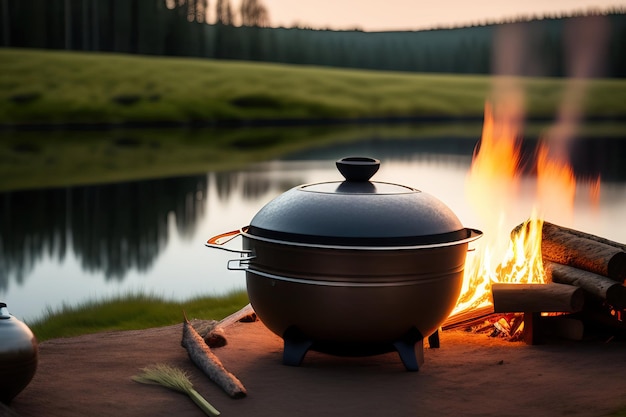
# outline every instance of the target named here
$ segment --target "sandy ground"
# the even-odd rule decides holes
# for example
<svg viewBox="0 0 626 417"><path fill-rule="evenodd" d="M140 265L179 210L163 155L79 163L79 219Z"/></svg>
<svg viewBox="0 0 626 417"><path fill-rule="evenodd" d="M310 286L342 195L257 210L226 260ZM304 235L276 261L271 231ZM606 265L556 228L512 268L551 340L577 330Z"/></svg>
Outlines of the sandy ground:
<svg viewBox="0 0 626 417"><path fill-rule="evenodd" d="M241 380L248 390L248 397L241 399L231 399L193 365L181 345L182 325L140 331L110 332L72 338L51 340L41 343L38 371L30 385L12 401L11 409L20 416L117 416L174 416L183 417L204 415L185 395L158 386L142 385L129 379L143 367L162 362L181 367L191 374L195 388L225 416L482 416L604 416L626 406L626 343L566 342L534 346L458 331L442 332L440 349L425 348L425 362L419 372L406 372L396 353L364 357L338 357L310 351L299 368L282 365L282 340L269 331L259 322L234 324L225 330L229 345L213 350L225 366Z"/></svg>

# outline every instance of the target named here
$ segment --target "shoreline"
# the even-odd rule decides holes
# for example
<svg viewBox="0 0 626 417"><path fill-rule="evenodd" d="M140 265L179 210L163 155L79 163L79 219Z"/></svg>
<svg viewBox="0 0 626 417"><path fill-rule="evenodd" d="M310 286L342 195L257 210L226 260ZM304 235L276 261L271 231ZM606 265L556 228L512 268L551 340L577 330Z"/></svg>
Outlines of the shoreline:
<svg viewBox="0 0 626 417"><path fill-rule="evenodd" d="M136 130L145 129L190 129L223 128L272 127L304 127L327 126L345 126L426 123L482 123L484 119L482 114L478 116L418 116L335 118L295 119L260 119L226 120L144 122L132 121L113 123L88 123L74 122L52 123L6 124L0 124L0 133L9 132L66 131L106 131L122 129ZM580 123L626 123L626 115L622 116L593 116L584 118ZM533 117L524 120L528 123L553 123L557 121L554 117Z"/></svg>

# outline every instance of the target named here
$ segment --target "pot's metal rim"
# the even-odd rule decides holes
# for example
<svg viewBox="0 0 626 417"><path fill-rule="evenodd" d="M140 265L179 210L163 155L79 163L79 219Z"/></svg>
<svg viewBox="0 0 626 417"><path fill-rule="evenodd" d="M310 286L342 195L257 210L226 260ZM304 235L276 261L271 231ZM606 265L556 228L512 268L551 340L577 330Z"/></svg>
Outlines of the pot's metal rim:
<svg viewBox="0 0 626 417"><path fill-rule="evenodd" d="M404 194L408 194L423 193L423 191L413 187L389 182L375 181L365 182L372 188L366 189L361 182L356 184L344 181L325 181L323 182L317 182L307 183L294 187L295 190L312 193L335 195L364 195L369 196L373 195L380 196L390 196ZM342 192L342 185L350 187L350 185L360 185L365 190L358 192ZM375 185L377 185L382 189L376 190Z"/></svg>
<svg viewBox="0 0 626 417"><path fill-rule="evenodd" d="M258 236L248 233L249 226L245 226L239 230L239 234L252 240L262 241L268 243L300 247L339 250L375 251L388 251L409 250L430 249L450 247L471 242L481 237L483 233L478 229L464 228L468 233L468 237L448 242L416 245L395 246L365 246L343 245L329 245L314 243L304 243L293 241L287 241Z"/></svg>
<svg viewBox="0 0 626 417"><path fill-rule="evenodd" d="M402 281L379 281L375 282L367 281L335 281L312 279L290 277L268 273L248 267L244 271L255 275L273 280L299 284L332 287L353 287L366 288L389 287L400 287L422 285L455 278L447 271L432 275L426 278Z"/></svg>

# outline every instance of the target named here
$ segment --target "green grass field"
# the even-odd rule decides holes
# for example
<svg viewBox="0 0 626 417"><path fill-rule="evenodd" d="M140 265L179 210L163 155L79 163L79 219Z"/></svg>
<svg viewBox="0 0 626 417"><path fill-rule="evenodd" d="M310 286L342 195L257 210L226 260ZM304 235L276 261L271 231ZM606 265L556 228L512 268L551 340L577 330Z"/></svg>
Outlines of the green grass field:
<svg viewBox="0 0 626 417"><path fill-rule="evenodd" d="M0 124L166 122L222 121L229 120L348 118L379 116L424 115L480 115L489 80L483 77L418 76L406 74L339 70L254 63L105 54L18 50L2 50L0 54L0 104Z"/></svg>
<svg viewBox="0 0 626 417"><path fill-rule="evenodd" d="M61 186L201 173L210 170L230 169L305 148L369 137L479 137L484 106L492 91L493 77L380 72L226 61L0 48L0 191L40 187ZM626 80L596 80L590 83L586 114L626 120ZM526 88L528 112L533 117L554 117L565 90L566 81L554 79L525 79L517 81ZM387 117L408 117L417 120L412 126L359 124L330 125L313 123L322 119L377 119ZM300 122L293 126L254 126L231 128L180 129L190 123L265 121L284 122L296 119ZM626 123L604 123L587 129L594 135L626 137ZM470 117L473 121L429 125L422 117ZM150 123L170 122L180 128L158 129ZM125 129L128 123L146 123L147 129ZM527 129L537 135L544 126L536 124Z"/></svg>
<svg viewBox="0 0 626 417"><path fill-rule="evenodd" d="M181 123L226 121L388 117L482 116L485 101L491 94L493 77L367 71L200 59L155 57L112 54L9 49L0 49L0 124L17 125L152 122L176 122ZM626 80L596 80L591 83L584 113L590 116L626 117ZM563 97L566 83L563 79L517 79L527 95L527 114L531 117L553 117Z"/></svg>

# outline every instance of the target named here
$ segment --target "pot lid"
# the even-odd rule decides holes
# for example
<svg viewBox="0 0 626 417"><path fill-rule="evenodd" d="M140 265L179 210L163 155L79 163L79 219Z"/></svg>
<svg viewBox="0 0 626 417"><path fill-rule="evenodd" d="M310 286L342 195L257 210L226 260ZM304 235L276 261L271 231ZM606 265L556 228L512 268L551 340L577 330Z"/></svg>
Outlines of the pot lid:
<svg viewBox="0 0 626 417"><path fill-rule="evenodd" d="M336 166L346 180L300 185L282 194L263 207L253 218L247 231L247 236L271 239L291 243L350 246L399 246L450 243L469 238L473 231L464 228L457 216L442 202L429 194L408 186L368 180L379 170L380 160L363 157L349 157L337 161Z"/></svg>

